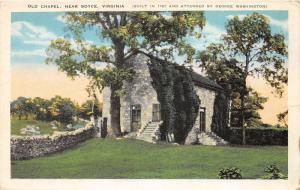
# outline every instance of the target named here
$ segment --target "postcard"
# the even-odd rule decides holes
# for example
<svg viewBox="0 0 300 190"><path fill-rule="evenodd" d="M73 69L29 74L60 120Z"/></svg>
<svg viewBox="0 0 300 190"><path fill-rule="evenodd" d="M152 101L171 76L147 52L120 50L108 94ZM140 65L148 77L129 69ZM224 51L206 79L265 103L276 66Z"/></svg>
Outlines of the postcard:
<svg viewBox="0 0 300 190"><path fill-rule="evenodd" d="M224 2L202 1L102 1L77 2L73 1L2 1L0 3L1 46L0 53L0 100L1 176L0 189L183 189L299 189L299 162L300 70L298 57L300 33L298 19L300 15L300 3L293 1L228 1Z"/></svg>

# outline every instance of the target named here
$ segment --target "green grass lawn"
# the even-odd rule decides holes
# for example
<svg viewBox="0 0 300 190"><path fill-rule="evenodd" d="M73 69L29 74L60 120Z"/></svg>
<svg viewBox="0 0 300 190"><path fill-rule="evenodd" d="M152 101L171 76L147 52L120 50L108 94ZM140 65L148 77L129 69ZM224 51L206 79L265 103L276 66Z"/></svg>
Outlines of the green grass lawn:
<svg viewBox="0 0 300 190"><path fill-rule="evenodd" d="M52 134L54 130L50 128L50 122L42 121L38 121L30 118L27 120L22 119L20 120L14 117L12 117L11 120L11 134L14 135L19 135L24 136L20 134L20 130L28 125L34 125L39 127L40 129L41 135L46 134ZM57 129L57 131L64 131L64 130L63 126L58 126Z"/></svg>
<svg viewBox="0 0 300 190"><path fill-rule="evenodd" d="M270 164L275 164L281 169L282 173L287 174L288 166L288 151L287 147L273 146L230 147L200 146L201 145L182 146L166 144L152 144L141 141L125 139L120 140L106 139L98 139L94 138L65 151L47 156L30 160L20 161L12 161L12 178L206 178L216 178L219 170L223 167L230 167L235 166L241 169L243 178L259 178L264 175L264 167Z"/></svg>

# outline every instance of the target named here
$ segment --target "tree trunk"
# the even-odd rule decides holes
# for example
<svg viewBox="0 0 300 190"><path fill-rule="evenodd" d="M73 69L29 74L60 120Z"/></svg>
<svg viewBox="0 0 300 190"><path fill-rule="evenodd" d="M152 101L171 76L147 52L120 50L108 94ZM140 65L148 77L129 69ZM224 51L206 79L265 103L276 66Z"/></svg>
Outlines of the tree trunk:
<svg viewBox="0 0 300 190"><path fill-rule="evenodd" d="M111 87L110 107L110 114L111 116L110 127L108 130L108 136L111 137L117 137L121 135L120 118L120 98L121 97L117 96L116 91L117 90L116 87Z"/></svg>
<svg viewBox="0 0 300 190"><path fill-rule="evenodd" d="M244 91L241 95L241 113L240 124L242 128L242 144L245 145L246 145L246 129L244 123L244 106L245 108L244 103L244 98L245 96Z"/></svg>
<svg viewBox="0 0 300 190"><path fill-rule="evenodd" d="M241 116L240 120L242 129L242 144L245 145L246 145L246 127L244 123L245 123L244 119L245 103L245 96L247 93L247 89L246 82L248 74L249 64L250 63L249 59L249 55L247 54L245 55L246 59L246 63L244 71L244 75L243 82L242 90L240 100L241 98Z"/></svg>
<svg viewBox="0 0 300 190"><path fill-rule="evenodd" d="M124 51L125 45L121 40L117 39L114 39L112 40L115 47L115 51L114 55L115 59L115 66L119 68L121 68L125 65L124 62L124 55L125 57Z"/></svg>
<svg viewBox="0 0 300 190"><path fill-rule="evenodd" d="M111 137L117 137L121 135L120 118L120 98L117 94L116 91L122 88L122 82L120 82L116 81L111 87L110 107L110 116L111 114L110 128L108 128L108 136ZM113 43L115 47L115 54L114 52L115 58L115 65L118 69L124 66L124 52L125 44L119 39L112 39Z"/></svg>

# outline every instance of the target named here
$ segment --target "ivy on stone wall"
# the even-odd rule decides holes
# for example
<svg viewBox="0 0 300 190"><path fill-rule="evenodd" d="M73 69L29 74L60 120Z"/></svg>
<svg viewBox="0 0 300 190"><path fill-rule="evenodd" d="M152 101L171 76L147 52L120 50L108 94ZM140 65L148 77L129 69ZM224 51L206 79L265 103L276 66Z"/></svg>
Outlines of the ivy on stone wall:
<svg viewBox="0 0 300 190"><path fill-rule="evenodd" d="M230 129L228 125L229 117L229 101L228 99L223 92L219 92L221 93L218 93L215 99L214 106L214 112L212 120L212 131L225 140L229 141Z"/></svg>
<svg viewBox="0 0 300 190"><path fill-rule="evenodd" d="M198 113L200 102L199 98L196 93L194 89L194 85L191 74L192 70L188 69L186 67L160 60L156 58L152 57L149 63L149 67L151 76L154 80L153 80L152 84L156 91L158 96L158 100L161 106L161 116L163 121L164 121L161 128L162 140L165 140L167 134L174 134L174 141L181 144L183 143L189 132L192 128Z"/></svg>

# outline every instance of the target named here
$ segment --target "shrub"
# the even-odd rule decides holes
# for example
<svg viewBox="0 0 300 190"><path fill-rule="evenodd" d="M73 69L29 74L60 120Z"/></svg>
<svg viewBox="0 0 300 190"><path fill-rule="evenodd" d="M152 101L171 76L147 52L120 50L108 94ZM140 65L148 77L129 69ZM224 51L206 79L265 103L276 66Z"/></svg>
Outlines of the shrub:
<svg viewBox="0 0 300 190"><path fill-rule="evenodd" d="M272 164L268 166L264 169L265 174L266 172L267 174L261 178L265 179L287 179L287 176L286 176L280 172L280 169L274 164Z"/></svg>
<svg viewBox="0 0 300 190"><path fill-rule="evenodd" d="M233 168L222 168L219 172L218 176L216 176L220 179L242 179L241 171L240 169L236 167L231 167Z"/></svg>
<svg viewBox="0 0 300 190"><path fill-rule="evenodd" d="M246 144L251 145L276 145L287 146L288 144L288 129L286 128L270 128L268 127L262 128L256 127L258 128L246 128ZM235 144L242 144L242 129L240 128L230 128L230 140L229 138L230 143Z"/></svg>
<svg viewBox="0 0 300 190"><path fill-rule="evenodd" d="M212 119L212 123L211 125L212 131L222 138L227 141L229 141L230 133L230 128L228 127L229 109L228 102L229 100L224 93L218 93L216 96L213 109L214 111Z"/></svg>
<svg viewBox="0 0 300 190"><path fill-rule="evenodd" d="M12 102L11 101L10 107L10 111L12 115L17 115L20 121L24 115L26 120L27 120L29 115L33 113L34 113L34 104L31 98L21 97L18 98Z"/></svg>

